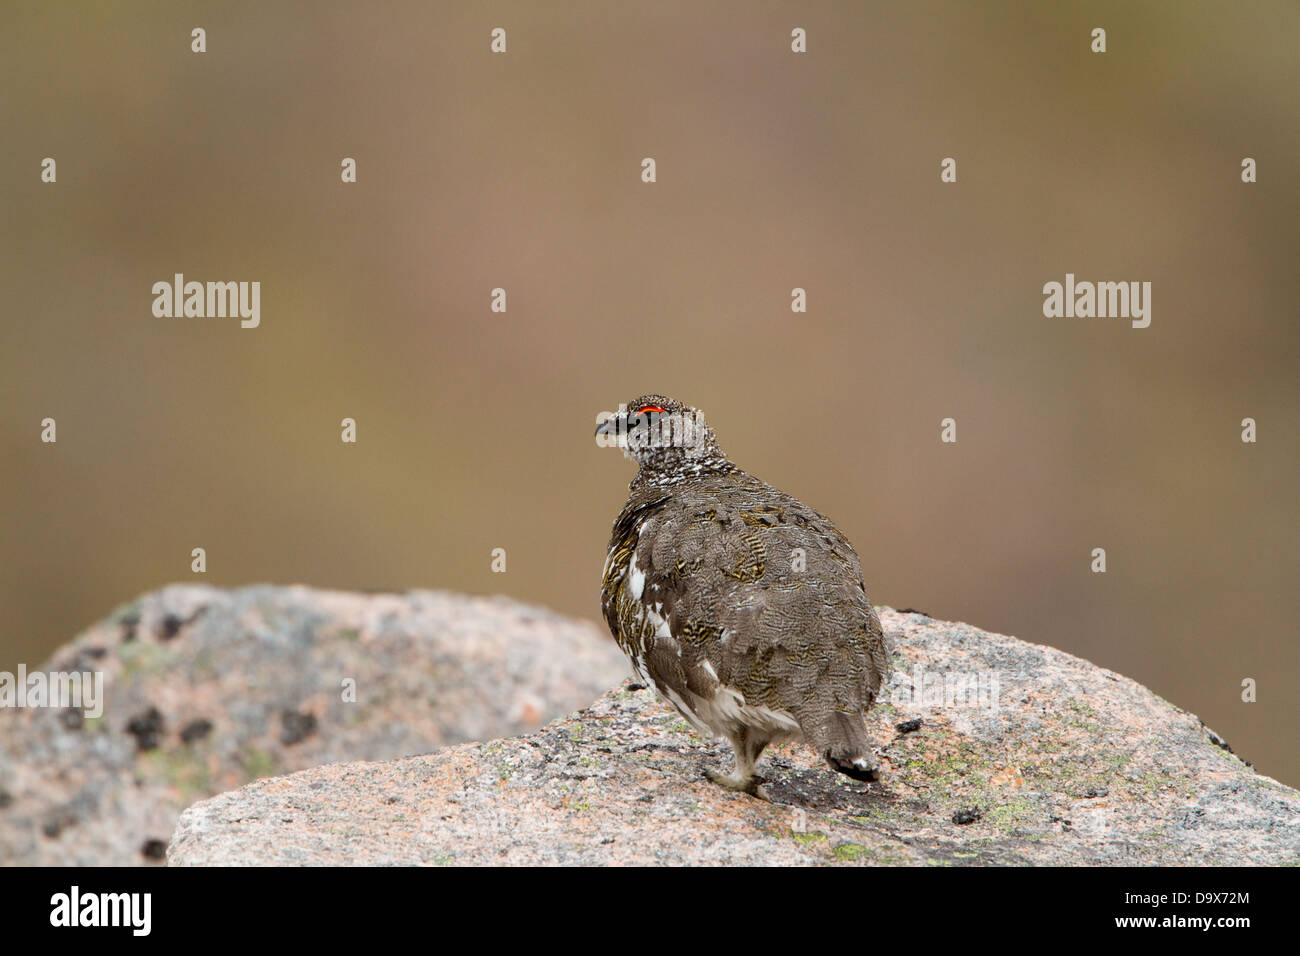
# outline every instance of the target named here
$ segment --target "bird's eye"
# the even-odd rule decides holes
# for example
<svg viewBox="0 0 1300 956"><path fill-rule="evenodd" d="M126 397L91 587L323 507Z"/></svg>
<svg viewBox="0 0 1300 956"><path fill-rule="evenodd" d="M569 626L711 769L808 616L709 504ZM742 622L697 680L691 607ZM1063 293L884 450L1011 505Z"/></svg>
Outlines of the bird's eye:
<svg viewBox="0 0 1300 956"><path fill-rule="evenodd" d="M663 413L667 410L659 406L650 405L639 408L635 414L640 415L650 413Z"/></svg>

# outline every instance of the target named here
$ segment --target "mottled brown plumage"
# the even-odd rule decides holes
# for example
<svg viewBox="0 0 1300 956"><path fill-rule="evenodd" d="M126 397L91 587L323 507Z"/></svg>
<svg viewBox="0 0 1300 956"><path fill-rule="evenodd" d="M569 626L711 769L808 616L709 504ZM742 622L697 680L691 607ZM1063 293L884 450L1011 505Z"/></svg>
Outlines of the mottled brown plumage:
<svg viewBox="0 0 1300 956"><path fill-rule="evenodd" d="M737 771L729 777L709 770L710 778L731 788L755 792L754 762L769 743L802 739L818 750L837 771L869 780L875 767L863 717L875 699L888 666L880 622L866 594L857 553L833 523L803 503L737 468L723 453L701 413L664 396L648 394L600 424L598 435L612 436L639 465L627 503L615 523L602 581L602 609L613 634L639 676L703 732L728 736L736 751Z"/></svg>

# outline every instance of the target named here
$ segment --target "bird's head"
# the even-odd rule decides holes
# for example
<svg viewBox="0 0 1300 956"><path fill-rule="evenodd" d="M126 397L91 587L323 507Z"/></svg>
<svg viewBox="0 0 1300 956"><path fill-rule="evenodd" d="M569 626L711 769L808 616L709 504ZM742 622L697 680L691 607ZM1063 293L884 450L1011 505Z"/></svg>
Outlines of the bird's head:
<svg viewBox="0 0 1300 956"><path fill-rule="evenodd" d="M604 447L614 446L622 448L627 457L636 462L642 475L659 476L685 476L732 469L701 411L662 395L650 394L641 396L619 407L617 413L600 415L596 431L597 443Z"/></svg>

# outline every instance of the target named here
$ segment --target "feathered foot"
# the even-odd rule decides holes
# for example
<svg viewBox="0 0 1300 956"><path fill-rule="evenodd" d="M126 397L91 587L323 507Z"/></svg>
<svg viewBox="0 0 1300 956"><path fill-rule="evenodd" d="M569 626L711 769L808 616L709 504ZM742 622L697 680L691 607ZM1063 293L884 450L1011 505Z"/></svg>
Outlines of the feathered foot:
<svg viewBox="0 0 1300 956"><path fill-rule="evenodd" d="M729 775L706 767L704 773L709 780L727 789L767 799L767 795L761 786L766 780L755 772L755 764L769 741L748 730L741 730L738 734L729 737L735 753L736 769L734 773Z"/></svg>

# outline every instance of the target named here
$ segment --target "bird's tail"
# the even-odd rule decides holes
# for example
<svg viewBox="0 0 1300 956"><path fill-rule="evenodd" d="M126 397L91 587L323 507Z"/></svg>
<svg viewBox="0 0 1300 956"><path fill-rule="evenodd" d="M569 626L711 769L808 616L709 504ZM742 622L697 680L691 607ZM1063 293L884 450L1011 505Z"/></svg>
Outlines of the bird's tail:
<svg viewBox="0 0 1300 956"><path fill-rule="evenodd" d="M854 779L870 781L877 779L877 767L870 741L867 734L863 717L860 713L849 713L837 711L832 714L829 729L829 744L822 754L833 769Z"/></svg>

